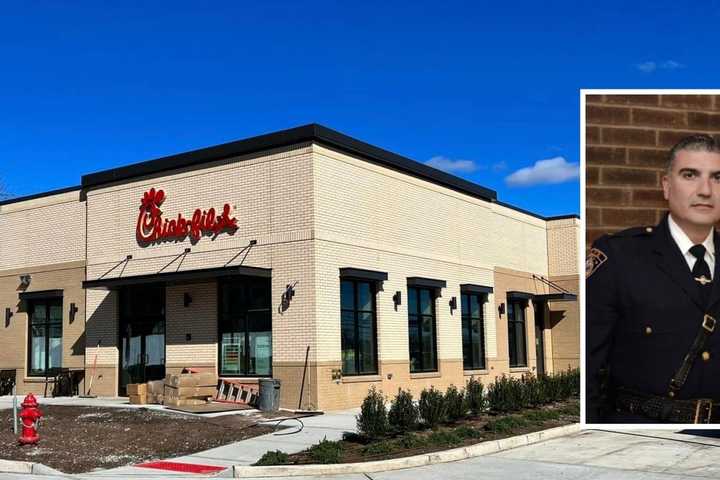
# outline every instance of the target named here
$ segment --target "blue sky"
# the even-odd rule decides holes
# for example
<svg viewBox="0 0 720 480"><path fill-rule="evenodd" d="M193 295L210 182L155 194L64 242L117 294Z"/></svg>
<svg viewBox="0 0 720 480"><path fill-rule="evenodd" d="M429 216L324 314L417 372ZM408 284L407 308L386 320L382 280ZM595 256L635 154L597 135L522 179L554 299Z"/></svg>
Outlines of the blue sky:
<svg viewBox="0 0 720 480"><path fill-rule="evenodd" d="M512 3L491 6L482 2L211 2L114 2L63 2L4 3L0 20L0 180L12 195L25 195L79 184L82 174L315 122L411 158L439 166L496 191L500 200L547 216L579 212L578 174L579 88L716 88L717 5L675 7L671 2Z"/></svg>

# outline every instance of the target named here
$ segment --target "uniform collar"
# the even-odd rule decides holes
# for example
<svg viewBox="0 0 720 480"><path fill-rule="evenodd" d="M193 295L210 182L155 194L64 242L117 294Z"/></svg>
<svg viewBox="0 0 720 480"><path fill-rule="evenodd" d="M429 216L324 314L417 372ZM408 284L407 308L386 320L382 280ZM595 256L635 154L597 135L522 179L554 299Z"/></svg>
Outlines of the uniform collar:
<svg viewBox="0 0 720 480"><path fill-rule="evenodd" d="M679 248L682 254L686 255L694 244L682 229L673 219L670 213L667 218L669 231L671 236ZM702 244L705 248L707 254L711 255L712 259L715 260L714 231L714 227L712 227Z"/></svg>

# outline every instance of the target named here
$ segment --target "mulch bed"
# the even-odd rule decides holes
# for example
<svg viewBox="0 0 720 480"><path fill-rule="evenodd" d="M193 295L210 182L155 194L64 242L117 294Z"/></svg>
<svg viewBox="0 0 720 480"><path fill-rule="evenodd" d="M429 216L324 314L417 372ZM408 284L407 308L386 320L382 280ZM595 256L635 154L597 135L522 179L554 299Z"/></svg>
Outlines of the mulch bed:
<svg viewBox="0 0 720 480"><path fill-rule="evenodd" d="M12 410L0 410L0 459L36 462L67 473L79 473L139 463L147 460L183 456L274 431L272 427L253 425L262 418L257 416L233 415L211 418L203 418L168 412L144 409L108 408L48 405L40 407L45 416L39 425L40 442L35 446L20 446L13 432L12 421Z"/></svg>
<svg viewBox="0 0 720 480"><path fill-rule="evenodd" d="M372 454L364 451L371 443L358 436L354 436L349 439L340 441L342 451L340 463L355 463L406 457L457 448L534 432L579 422L579 400L573 399L534 409L527 409L507 415L482 415L474 417L469 417L454 423L445 425L439 428L435 432L448 432L459 427L467 427L477 430L481 435L477 438L466 438L458 442L433 445L425 445L414 448L403 448L384 453ZM577 409L578 414L563 414L557 419L529 422L530 425L516 427L500 432L496 432L485 429L486 425L503 417L520 416L540 411L567 410ZM309 464L317 464L318 460L308 451L289 455L289 463L298 465ZM432 429L412 432L422 438L426 438L433 434ZM384 439L390 441L399 439L402 435L398 435Z"/></svg>

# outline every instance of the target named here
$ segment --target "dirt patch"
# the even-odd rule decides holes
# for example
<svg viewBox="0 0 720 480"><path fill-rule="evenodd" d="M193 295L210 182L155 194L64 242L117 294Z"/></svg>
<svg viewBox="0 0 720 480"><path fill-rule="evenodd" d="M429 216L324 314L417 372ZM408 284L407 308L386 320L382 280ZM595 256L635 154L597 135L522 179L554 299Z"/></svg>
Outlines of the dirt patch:
<svg viewBox="0 0 720 480"><path fill-rule="evenodd" d="M41 463L66 473L82 473L98 469L106 469L145 461L186 455L264 434L273 431L272 427L254 425L263 418L257 416L233 415L211 418L204 418L148 409L107 408L67 406L41 406L45 415L39 426L40 440L37 446L20 446L12 429L12 410L0 410L0 458Z"/></svg>
<svg viewBox="0 0 720 480"><path fill-rule="evenodd" d="M334 442L323 442L308 450L295 454L289 455L286 461L280 463L299 464L338 463L353 463L398 458L441 451L543 430L579 422L579 400L573 399L565 402L561 402L534 409L526 409L513 414L503 415L484 415L466 418L457 422L445 425L435 430L424 430L397 434L381 440L369 441L357 435L346 436L345 440Z"/></svg>

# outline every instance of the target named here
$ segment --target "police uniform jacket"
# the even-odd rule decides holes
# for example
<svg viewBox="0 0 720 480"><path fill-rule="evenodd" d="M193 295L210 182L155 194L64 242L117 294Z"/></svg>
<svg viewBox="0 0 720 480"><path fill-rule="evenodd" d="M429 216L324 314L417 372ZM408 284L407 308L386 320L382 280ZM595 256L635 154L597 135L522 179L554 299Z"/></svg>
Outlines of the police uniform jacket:
<svg viewBox="0 0 720 480"><path fill-rule="evenodd" d="M687 263L671 236L667 216L658 226L633 228L600 238L594 243L587 261L586 358L586 420L590 423L612 422L627 423L649 421L641 416L618 412L613 405L613 392L626 388L652 395L668 397L670 381L683 362L702 326L705 313L720 320L720 259L716 258L712 285L707 303L703 303L698 282L694 280ZM708 336L704 347L694 360L693 366L683 386L675 395L676 400L706 398L720 400L720 330ZM716 249L720 246L720 239L715 231L714 242ZM608 388L600 388L604 380Z"/></svg>

